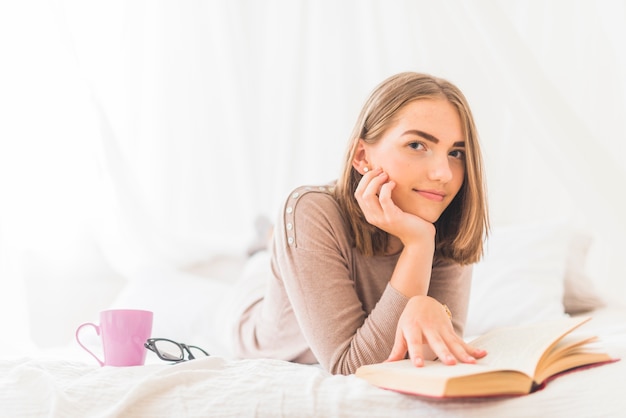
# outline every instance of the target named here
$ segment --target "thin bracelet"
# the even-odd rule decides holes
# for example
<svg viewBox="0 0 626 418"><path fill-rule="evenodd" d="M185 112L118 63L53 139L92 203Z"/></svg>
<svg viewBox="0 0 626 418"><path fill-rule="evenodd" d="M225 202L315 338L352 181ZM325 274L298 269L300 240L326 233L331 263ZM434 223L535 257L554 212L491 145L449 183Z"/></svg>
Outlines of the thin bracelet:
<svg viewBox="0 0 626 418"><path fill-rule="evenodd" d="M450 320L452 320L452 314L450 310L447 305L442 303L442 307L443 307Z"/></svg>

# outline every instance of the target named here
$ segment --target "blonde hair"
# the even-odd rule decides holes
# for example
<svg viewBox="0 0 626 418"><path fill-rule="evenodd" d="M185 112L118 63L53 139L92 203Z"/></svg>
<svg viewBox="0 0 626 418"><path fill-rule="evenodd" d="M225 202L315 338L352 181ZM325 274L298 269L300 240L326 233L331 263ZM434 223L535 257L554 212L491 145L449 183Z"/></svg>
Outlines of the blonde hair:
<svg viewBox="0 0 626 418"><path fill-rule="evenodd" d="M343 171L339 177L335 189L335 196L346 217L354 239L354 246L364 255L381 255L385 252L389 238L388 234L367 222L354 196L355 190L362 176L352 165L360 138L370 144L378 141L393 121L399 110L409 102L422 99L443 98L452 104L458 111L464 131L466 159L464 182L457 195L435 223L436 228L435 249L439 256L451 259L460 264L469 264L477 262L483 254L483 243L488 233L489 226L485 184L483 174L482 159L477 132L470 108L462 92L454 85L448 81L425 74L405 72L390 77L378 85L369 96L362 109L350 137Z"/></svg>

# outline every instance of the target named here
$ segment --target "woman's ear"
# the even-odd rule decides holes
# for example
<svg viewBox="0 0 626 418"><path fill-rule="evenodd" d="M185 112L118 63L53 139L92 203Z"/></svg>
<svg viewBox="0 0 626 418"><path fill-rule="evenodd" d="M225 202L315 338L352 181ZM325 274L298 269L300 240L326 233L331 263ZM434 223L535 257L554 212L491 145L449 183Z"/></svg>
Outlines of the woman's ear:
<svg viewBox="0 0 626 418"><path fill-rule="evenodd" d="M355 169L357 171L362 175L371 169L368 162L367 157L367 151L364 143L362 139L360 139L356 149L352 163L352 165Z"/></svg>

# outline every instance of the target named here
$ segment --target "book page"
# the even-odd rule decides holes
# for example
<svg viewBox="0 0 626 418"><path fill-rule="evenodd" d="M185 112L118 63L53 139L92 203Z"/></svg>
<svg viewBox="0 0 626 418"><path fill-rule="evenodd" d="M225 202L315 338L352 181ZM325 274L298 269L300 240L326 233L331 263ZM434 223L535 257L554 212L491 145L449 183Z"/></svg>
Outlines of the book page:
<svg viewBox="0 0 626 418"><path fill-rule="evenodd" d="M575 318L565 317L536 324L514 327L501 328L488 333L471 341L470 344L476 347L485 349L489 353L482 359L478 360L478 363L501 369L518 370L532 377L536 367L542 355L547 349L564 335L591 318Z"/></svg>

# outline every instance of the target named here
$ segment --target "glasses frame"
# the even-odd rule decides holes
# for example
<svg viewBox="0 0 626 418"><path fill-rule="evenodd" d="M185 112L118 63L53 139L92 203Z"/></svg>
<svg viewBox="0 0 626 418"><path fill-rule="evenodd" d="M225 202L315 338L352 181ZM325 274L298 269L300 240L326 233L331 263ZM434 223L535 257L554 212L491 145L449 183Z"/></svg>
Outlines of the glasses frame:
<svg viewBox="0 0 626 418"><path fill-rule="evenodd" d="M207 357L211 355L205 350L197 346L189 345L164 338L148 338L144 344L144 347L155 353L159 359L170 362L177 363L196 359L191 350L191 348L199 350L207 356ZM178 346L183 354L183 359L176 359L168 358L164 357L158 349L156 345L157 341L165 341ZM185 351L187 353L187 357L185 360Z"/></svg>

